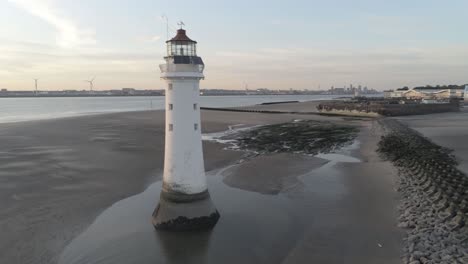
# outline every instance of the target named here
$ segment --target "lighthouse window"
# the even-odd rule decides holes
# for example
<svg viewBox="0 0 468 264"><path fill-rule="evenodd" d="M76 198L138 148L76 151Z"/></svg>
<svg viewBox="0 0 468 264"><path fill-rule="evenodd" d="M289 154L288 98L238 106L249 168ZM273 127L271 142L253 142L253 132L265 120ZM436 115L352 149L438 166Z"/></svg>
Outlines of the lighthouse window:
<svg viewBox="0 0 468 264"><path fill-rule="evenodd" d="M173 131L173 124L169 124L169 128L168 126L169 131Z"/></svg>
<svg viewBox="0 0 468 264"><path fill-rule="evenodd" d="M198 130L198 124L195 123L194 125L194 129L195 131Z"/></svg>
<svg viewBox="0 0 468 264"><path fill-rule="evenodd" d="M173 84L171 83L168 84L168 89L171 90L173 89Z"/></svg>
<svg viewBox="0 0 468 264"><path fill-rule="evenodd" d="M171 41L167 46L167 52L169 56L196 56L196 44L192 42L184 41Z"/></svg>
<svg viewBox="0 0 468 264"><path fill-rule="evenodd" d="M169 56L174 54L172 54L171 45L167 45L167 53Z"/></svg>
<svg viewBox="0 0 468 264"><path fill-rule="evenodd" d="M169 110L173 110L173 104L169 104Z"/></svg>
<svg viewBox="0 0 468 264"><path fill-rule="evenodd" d="M196 104L197 103L193 104L193 109L196 110L198 109L198 105Z"/></svg>

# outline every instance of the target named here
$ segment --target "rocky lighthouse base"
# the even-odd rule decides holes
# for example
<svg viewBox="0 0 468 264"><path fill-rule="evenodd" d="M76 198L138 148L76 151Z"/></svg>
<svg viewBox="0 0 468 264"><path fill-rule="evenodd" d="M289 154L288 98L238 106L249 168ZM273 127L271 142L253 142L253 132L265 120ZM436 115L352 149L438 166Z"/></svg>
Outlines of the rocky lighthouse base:
<svg viewBox="0 0 468 264"><path fill-rule="evenodd" d="M152 222L155 228L159 230L178 231L185 231L204 230L213 228L221 216L215 207L211 199L208 191L196 194L186 194L178 192L162 190L160 198L160 201L153 214Z"/></svg>

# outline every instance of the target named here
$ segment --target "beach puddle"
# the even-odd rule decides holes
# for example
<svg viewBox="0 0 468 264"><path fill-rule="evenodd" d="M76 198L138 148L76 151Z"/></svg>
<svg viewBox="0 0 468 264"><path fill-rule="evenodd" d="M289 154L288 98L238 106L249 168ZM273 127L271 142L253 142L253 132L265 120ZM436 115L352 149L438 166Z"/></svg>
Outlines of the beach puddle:
<svg viewBox="0 0 468 264"><path fill-rule="evenodd" d="M339 162L346 163L358 163L362 161L351 154L360 147L360 143L358 140L354 140L352 144L343 147L337 151L336 151L332 153L320 153L316 155L313 155L313 156L331 161L333 166L334 165Z"/></svg>
<svg viewBox="0 0 468 264"><path fill-rule="evenodd" d="M304 235L306 231L310 234L316 228L318 233L326 227L333 231L334 224L339 222L340 201L348 192L343 182L344 172L335 165L341 162L360 162L350 155L360 144L356 142L333 154L324 154L323 158L329 161L301 175L297 175L295 182L276 195L271 195L230 187L222 181L242 164L238 164L207 173L208 184L212 199L222 216L213 230L198 232L172 232L156 231L151 223L151 215L159 200L161 182L156 182L142 193L117 202L102 213L86 231L77 237L65 248L59 259L60 264L153 263L277 263L286 258L305 240ZM340 236L338 232L333 239Z"/></svg>
<svg viewBox="0 0 468 264"><path fill-rule="evenodd" d="M260 127L261 127L261 125L249 126L242 124L238 124L227 127L229 129L224 131L211 133L202 134L202 140L208 141L212 141L223 144L228 144L230 149L238 149L237 142L236 138L235 140L235 136L239 133L254 129Z"/></svg>
<svg viewBox="0 0 468 264"><path fill-rule="evenodd" d="M331 153L327 154L319 154L314 156L316 157L332 161L335 161L347 163L355 163L362 162L358 159L350 156L340 154Z"/></svg>
<svg viewBox="0 0 468 264"><path fill-rule="evenodd" d="M118 202L101 214L89 228L72 242L64 251L60 258L59 263L69 264L80 263L227 263L242 263L246 261L281 258L281 251L275 251L274 248L287 248L294 240L294 234L300 234L300 225L297 224L289 206L291 200L286 197L271 197L228 187L222 183L223 170L208 176L211 196L222 217L213 231L178 233L155 231L151 223L151 215L158 202L161 186L161 182L156 183L149 187L145 192Z"/></svg>
<svg viewBox="0 0 468 264"><path fill-rule="evenodd" d="M289 190L274 196L232 188L223 183L223 179L236 165L212 172L207 174L209 189L213 200L221 215L219 222L212 231L176 233L156 231L151 224L151 215L158 202L162 182L154 183L144 192L116 203L100 215L89 228L70 243L62 253L59 263L67 264L120 263L272 263L285 258L303 238L304 231L312 222L320 226L332 224L334 220L319 211L332 209L347 191L340 179L342 173L332 165L331 161L325 165L299 177L303 183Z"/></svg>
<svg viewBox="0 0 468 264"><path fill-rule="evenodd" d="M354 140L352 144L348 145L333 153L310 155L315 157L324 159L329 161L324 165L299 176L298 179L303 185L298 185L294 188L290 188L285 192L291 197L302 197L304 190L313 196L317 197L328 198L332 200L335 198L340 197L346 192L346 189L341 176L346 176L345 172L338 168L337 164L344 163L360 163L361 160L353 156L353 152L359 149L360 143L358 140Z"/></svg>

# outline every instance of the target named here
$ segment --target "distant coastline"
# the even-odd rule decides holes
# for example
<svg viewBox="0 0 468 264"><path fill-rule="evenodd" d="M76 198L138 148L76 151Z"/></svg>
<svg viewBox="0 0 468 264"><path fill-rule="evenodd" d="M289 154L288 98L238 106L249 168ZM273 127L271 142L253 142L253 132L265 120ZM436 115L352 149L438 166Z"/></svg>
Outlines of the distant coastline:
<svg viewBox="0 0 468 264"><path fill-rule="evenodd" d="M0 89L0 98L26 98L49 97L103 97L148 96L165 96L165 90L142 90L131 88L123 88L119 90L71 90L49 91L38 90L38 91L31 90L27 91L11 91L7 89ZM354 95L354 90L337 89L325 90L296 90L292 89L286 90L273 90L262 88L263 89L248 90L250 89L240 90L208 89L201 89L200 94L202 96L272 96L303 95L325 95L348 96ZM378 91L371 89L369 90L363 90L358 93L361 95L370 95L381 94Z"/></svg>
<svg viewBox="0 0 468 264"><path fill-rule="evenodd" d="M163 110L165 107L165 96L85 96L81 97L77 96L69 96L67 97L22 97L6 98L0 99L0 123L16 122L45 119L50 119L74 116L90 115L102 113L123 112L155 110ZM333 99L336 96L330 95L275 95L213 96L200 96L200 106L205 107L236 107L256 105L267 102L290 101L316 101Z"/></svg>

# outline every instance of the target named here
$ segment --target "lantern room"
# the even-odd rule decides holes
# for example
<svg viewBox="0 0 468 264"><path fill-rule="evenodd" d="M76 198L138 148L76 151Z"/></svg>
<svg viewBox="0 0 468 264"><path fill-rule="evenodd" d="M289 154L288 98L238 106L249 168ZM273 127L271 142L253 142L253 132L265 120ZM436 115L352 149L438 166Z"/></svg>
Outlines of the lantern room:
<svg viewBox="0 0 468 264"><path fill-rule="evenodd" d="M177 35L170 40L166 41L167 45L167 56L171 57L174 56L197 56L196 53L196 46L197 42L192 40L186 35L186 31L184 29L180 29L178 30L177 31Z"/></svg>

